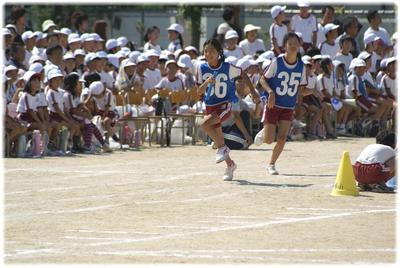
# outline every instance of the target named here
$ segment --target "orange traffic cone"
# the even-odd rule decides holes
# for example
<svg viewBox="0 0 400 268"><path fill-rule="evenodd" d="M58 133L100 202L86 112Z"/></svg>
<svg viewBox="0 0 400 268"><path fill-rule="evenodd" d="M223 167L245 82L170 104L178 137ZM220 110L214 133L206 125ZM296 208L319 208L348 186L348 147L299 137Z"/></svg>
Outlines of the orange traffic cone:
<svg viewBox="0 0 400 268"><path fill-rule="evenodd" d="M355 178L353 170L350 159L348 151L344 151L343 154L339 167L336 177L336 179L334 187L331 193L332 196L346 196L344 195L358 196L359 194L358 190L356 186Z"/></svg>

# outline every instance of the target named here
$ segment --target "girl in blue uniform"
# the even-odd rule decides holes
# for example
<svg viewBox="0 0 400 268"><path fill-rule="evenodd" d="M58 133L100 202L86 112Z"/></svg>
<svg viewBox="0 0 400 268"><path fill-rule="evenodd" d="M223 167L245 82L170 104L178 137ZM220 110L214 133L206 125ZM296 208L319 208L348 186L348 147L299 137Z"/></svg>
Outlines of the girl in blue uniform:
<svg viewBox="0 0 400 268"><path fill-rule="evenodd" d="M284 36L284 47L286 52L282 54L272 61L271 65L266 69L260 81L263 88L268 94L268 101L264 108L262 120L264 124L264 142L270 144L276 140L277 142L273 150L267 171L270 175L275 175L279 174L275 168L275 164L280 155L283 150L293 117L293 112L297 102L299 90L301 95L308 95L313 93L304 87L307 83L305 69L304 65L297 53L300 46L300 37L291 31ZM276 136L276 129L278 126L278 133Z"/></svg>
<svg viewBox="0 0 400 268"><path fill-rule="evenodd" d="M224 176L224 180L233 180L233 173L237 166L229 155L229 148L225 145L221 126L221 122L225 121L229 116L231 111L231 103L238 101L235 92L235 78L241 76L246 84L250 89L255 102L260 102L259 97L247 75L241 69L230 64L224 61L224 53L222 45L215 39L210 39L205 42L203 46L203 50L206 61L199 66L197 76L197 81L199 85L198 93L201 95L205 94L206 114L201 126L202 128L214 142L218 148L216 156L216 164L225 161L227 166Z"/></svg>

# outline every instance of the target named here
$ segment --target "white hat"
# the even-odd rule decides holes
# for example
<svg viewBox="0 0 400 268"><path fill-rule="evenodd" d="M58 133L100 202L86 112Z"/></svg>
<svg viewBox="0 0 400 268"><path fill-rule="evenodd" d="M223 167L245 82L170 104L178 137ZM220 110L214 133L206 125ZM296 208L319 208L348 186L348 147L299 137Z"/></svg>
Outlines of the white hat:
<svg viewBox="0 0 400 268"><path fill-rule="evenodd" d="M357 58L364 60L366 60L372 56L372 54L371 54L366 51L362 51L358 56Z"/></svg>
<svg viewBox="0 0 400 268"><path fill-rule="evenodd" d="M297 7L310 7L310 4L307 2L303 1L299 1L297 5L299 6Z"/></svg>
<svg viewBox="0 0 400 268"><path fill-rule="evenodd" d="M72 33L71 29L64 27L60 30L61 33L68 36Z"/></svg>
<svg viewBox="0 0 400 268"><path fill-rule="evenodd" d="M184 48L184 50L189 51L194 51L197 55L198 53L198 51L196 47L192 46L188 46Z"/></svg>
<svg viewBox="0 0 400 268"><path fill-rule="evenodd" d="M12 34L9 29L5 28L2 28L3 37L5 35L12 35Z"/></svg>
<svg viewBox="0 0 400 268"><path fill-rule="evenodd" d="M339 25L336 25L332 23L329 23L325 25L323 31L325 35L329 32L339 28Z"/></svg>
<svg viewBox="0 0 400 268"><path fill-rule="evenodd" d="M166 60L166 62L169 58L167 54L163 53L161 53L159 59L160 60Z"/></svg>
<svg viewBox="0 0 400 268"><path fill-rule="evenodd" d="M344 62L343 62L339 60L333 60L332 63L335 68L336 68L340 65L345 65Z"/></svg>
<svg viewBox="0 0 400 268"><path fill-rule="evenodd" d="M184 50L180 49L178 49L174 51L173 54L176 60L179 56L179 54Z"/></svg>
<svg viewBox="0 0 400 268"><path fill-rule="evenodd" d="M322 55L318 54L319 55L314 55L312 58L312 60L318 60L322 59Z"/></svg>
<svg viewBox="0 0 400 268"><path fill-rule="evenodd" d="M181 24L173 23L175 24L171 24L167 30L170 30L175 31L181 34L183 34L184 30L183 26L179 25Z"/></svg>
<svg viewBox="0 0 400 268"><path fill-rule="evenodd" d="M41 73L43 70L44 69L42 64L40 63L36 63L38 62L31 64L29 67L29 71L33 71L37 73Z"/></svg>
<svg viewBox="0 0 400 268"><path fill-rule="evenodd" d="M238 58L234 56L230 56L226 58L225 57L225 62L229 63L233 65L236 65L237 64Z"/></svg>
<svg viewBox="0 0 400 268"><path fill-rule="evenodd" d="M91 93L92 94L97 95L101 94L104 90L104 86L102 82L100 81L96 81L92 82L89 86L89 90Z"/></svg>
<svg viewBox="0 0 400 268"><path fill-rule="evenodd" d="M22 34L21 38L24 43L29 39L35 37L36 35L31 31L26 31Z"/></svg>
<svg viewBox="0 0 400 268"><path fill-rule="evenodd" d="M108 60L114 67L119 68L119 60L117 56L113 54L108 54L107 56Z"/></svg>
<svg viewBox="0 0 400 268"><path fill-rule="evenodd" d="M64 76L61 71L57 68L53 68L49 70L47 74L47 81L49 81L54 78L59 77L64 77Z"/></svg>
<svg viewBox="0 0 400 268"><path fill-rule="evenodd" d="M182 68L192 68L193 64L192 65L191 57L189 55L185 54L184 54L180 56L178 60L177 65Z"/></svg>
<svg viewBox="0 0 400 268"><path fill-rule="evenodd" d="M230 24L224 23L223 23L219 25L217 29L217 34L220 34L225 35L229 30L233 30L232 29L229 25Z"/></svg>
<svg viewBox="0 0 400 268"><path fill-rule="evenodd" d="M88 35L82 34L81 38L83 42L96 41L96 36L91 33L86 34Z"/></svg>
<svg viewBox="0 0 400 268"><path fill-rule="evenodd" d="M256 60L252 59L250 59L249 62L250 62L250 66L258 66L258 62Z"/></svg>
<svg viewBox="0 0 400 268"><path fill-rule="evenodd" d="M275 58L275 55L273 51L269 50L267 51L266 51L260 55L259 56L257 59L260 63L261 59L263 62L266 58L267 59L271 60Z"/></svg>
<svg viewBox="0 0 400 268"><path fill-rule="evenodd" d="M117 37L117 41L118 45L122 47L127 45L129 41L128 41L127 37L123 36L122 36L118 38Z"/></svg>
<svg viewBox="0 0 400 268"><path fill-rule="evenodd" d="M305 56L301 56L303 57L301 58L304 64L311 64L312 62L311 63L312 58L308 55L303 55Z"/></svg>
<svg viewBox="0 0 400 268"><path fill-rule="evenodd" d="M68 37L68 44L70 44L76 42L81 42L81 37L80 39L79 34L75 33L71 33Z"/></svg>
<svg viewBox="0 0 400 268"><path fill-rule="evenodd" d="M85 60L85 64L87 64L95 59L99 59L98 55L95 54L97 53L91 52L89 53L85 56L84 62Z"/></svg>
<svg viewBox="0 0 400 268"><path fill-rule="evenodd" d="M34 33L36 37L36 42L40 40L45 39L44 34L43 33L39 31L35 31Z"/></svg>
<svg viewBox="0 0 400 268"><path fill-rule="evenodd" d="M381 60L380 64L380 68L386 68L387 66L387 62L388 58L385 58Z"/></svg>
<svg viewBox="0 0 400 268"><path fill-rule="evenodd" d="M107 40L107 41L105 45L107 50L110 50L119 46L117 40L115 39L111 39Z"/></svg>
<svg viewBox="0 0 400 268"><path fill-rule="evenodd" d="M75 59L75 57L73 53L71 52L66 52L63 57L63 60Z"/></svg>
<svg viewBox="0 0 400 268"><path fill-rule="evenodd" d="M17 75L17 81L23 80L23 77L26 72L25 70L21 69L19 69Z"/></svg>
<svg viewBox="0 0 400 268"><path fill-rule="evenodd" d="M264 70L271 64L272 60L267 59L263 62L262 66L262 70Z"/></svg>
<svg viewBox="0 0 400 268"><path fill-rule="evenodd" d="M225 37L226 40L234 38L239 38L239 37L238 33L234 30L230 30L226 32Z"/></svg>
<svg viewBox="0 0 400 268"><path fill-rule="evenodd" d="M89 37L89 33L83 33L80 37L82 42L83 42Z"/></svg>
<svg viewBox="0 0 400 268"><path fill-rule="evenodd" d="M177 65L177 62L174 60L169 60L165 63L165 67L166 67L170 64L172 63L176 65Z"/></svg>
<svg viewBox="0 0 400 268"><path fill-rule="evenodd" d="M151 50L147 50L145 53L147 57L156 56L154 57L159 57L160 55L160 54L157 50L153 49L149 49Z"/></svg>
<svg viewBox="0 0 400 268"><path fill-rule="evenodd" d="M10 71L14 70L18 70L19 69L15 66L13 65L9 65L7 66L6 66L4 70L4 74L5 74Z"/></svg>
<svg viewBox="0 0 400 268"><path fill-rule="evenodd" d="M136 63L128 58L126 59L124 59L121 64L122 66L127 67L132 66L136 66Z"/></svg>
<svg viewBox="0 0 400 268"><path fill-rule="evenodd" d="M121 50L118 51L118 52L113 55L115 55L120 59L121 58L125 58L129 55L125 55L127 54Z"/></svg>
<svg viewBox="0 0 400 268"><path fill-rule="evenodd" d="M271 10L271 15L274 20L281 12L283 12L286 8L286 6L282 6L276 5L272 7Z"/></svg>
<svg viewBox="0 0 400 268"><path fill-rule="evenodd" d="M57 27L57 26L54 22L53 20L45 20L42 24L42 31L45 32L51 27Z"/></svg>
<svg viewBox="0 0 400 268"><path fill-rule="evenodd" d="M138 51L133 51L131 52L130 52L128 56L130 60L136 62L138 57L142 54Z"/></svg>
<svg viewBox="0 0 400 268"><path fill-rule="evenodd" d="M16 33L17 31L17 29L15 24L8 24L4 27L9 29L10 29L10 28L14 30Z"/></svg>
<svg viewBox="0 0 400 268"><path fill-rule="evenodd" d="M393 62L394 62L398 59L395 57L389 57L391 58L387 58L387 66Z"/></svg>
<svg viewBox="0 0 400 268"><path fill-rule="evenodd" d="M139 55L136 61L137 64L142 62L149 61L148 57L143 53Z"/></svg>
<svg viewBox="0 0 400 268"><path fill-rule="evenodd" d="M364 44L365 46L370 43L376 41L380 39L377 35L373 33L368 33L370 34L365 35L363 40L364 42Z"/></svg>
<svg viewBox="0 0 400 268"><path fill-rule="evenodd" d="M352 70L357 67L365 67L366 65L365 61L361 59L357 58L354 58L351 62L349 68L351 70Z"/></svg>
<svg viewBox="0 0 400 268"><path fill-rule="evenodd" d="M104 51L97 51L96 54L99 58L107 58L107 53Z"/></svg>
<svg viewBox="0 0 400 268"><path fill-rule="evenodd" d="M37 61L41 61L45 62L45 59L39 55L35 55L37 54L33 55L32 55L29 60L29 64L32 64Z"/></svg>
<svg viewBox="0 0 400 268"><path fill-rule="evenodd" d="M296 35L301 39L302 39L303 35L301 32L295 32Z"/></svg>
<svg viewBox="0 0 400 268"><path fill-rule="evenodd" d="M261 28L261 27L253 25L254 24L249 24L245 25L244 29L244 33L246 33L250 31L256 30L260 30Z"/></svg>
<svg viewBox="0 0 400 268"><path fill-rule="evenodd" d="M238 60L236 66L240 67L243 71L247 69L247 68L251 66L251 64L250 60L249 60L245 58L242 58Z"/></svg>
<svg viewBox="0 0 400 268"><path fill-rule="evenodd" d="M85 56L86 54L86 52L82 49L76 49L74 52L74 56L76 57L78 55Z"/></svg>
<svg viewBox="0 0 400 268"><path fill-rule="evenodd" d="M36 76L40 78L41 74L40 76L40 73L33 71L29 71L25 72L23 76L22 77L22 78L26 83L30 81L33 76Z"/></svg>
<svg viewBox="0 0 400 268"><path fill-rule="evenodd" d="M102 42L105 40L101 38L99 34L95 33L91 33L90 36L90 37L94 39L94 41L98 42Z"/></svg>

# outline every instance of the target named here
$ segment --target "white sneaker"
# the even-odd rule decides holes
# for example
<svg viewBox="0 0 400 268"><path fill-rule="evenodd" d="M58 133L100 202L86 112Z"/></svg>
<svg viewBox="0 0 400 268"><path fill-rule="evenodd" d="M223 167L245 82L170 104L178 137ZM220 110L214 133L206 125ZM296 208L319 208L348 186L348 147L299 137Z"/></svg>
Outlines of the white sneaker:
<svg viewBox="0 0 400 268"><path fill-rule="evenodd" d="M224 175L223 177L224 181L231 181L233 178L233 174L237 167L237 166L234 161L233 164L231 166L227 166L225 170Z"/></svg>
<svg viewBox="0 0 400 268"><path fill-rule="evenodd" d="M306 124L299 120L294 119L292 122L293 127L296 128L302 128L306 127Z"/></svg>
<svg viewBox="0 0 400 268"><path fill-rule="evenodd" d="M254 145L259 146L263 144L264 140L264 128L260 130L255 137L254 141Z"/></svg>
<svg viewBox="0 0 400 268"><path fill-rule="evenodd" d="M336 131L337 134L340 135L346 135L347 133L346 134L346 129L344 128L337 128Z"/></svg>
<svg viewBox="0 0 400 268"><path fill-rule="evenodd" d="M275 169L275 165L269 165L267 168L267 172L271 175L279 175L278 171Z"/></svg>
<svg viewBox="0 0 400 268"><path fill-rule="evenodd" d="M222 147L217 150L216 157L216 162L217 164L225 160L229 154L230 151L228 147L226 145Z"/></svg>

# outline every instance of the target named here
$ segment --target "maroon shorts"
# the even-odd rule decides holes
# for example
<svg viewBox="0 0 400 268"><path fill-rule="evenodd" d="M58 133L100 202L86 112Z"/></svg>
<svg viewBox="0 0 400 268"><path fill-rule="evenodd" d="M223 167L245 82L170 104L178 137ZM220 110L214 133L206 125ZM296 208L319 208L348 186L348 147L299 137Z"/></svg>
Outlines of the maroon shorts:
<svg viewBox="0 0 400 268"><path fill-rule="evenodd" d="M54 112L50 112L49 115L51 121L54 121L58 123L64 122L64 120L59 114Z"/></svg>
<svg viewBox="0 0 400 268"><path fill-rule="evenodd" d="M356 102L357 106L358 106L365 112L369 112L370 109L373 108L374 105L364 96L360 95L362 96L357 97Z"/></svg>
<svg viewBox="0 0 400 268"><path fill-rule="evenodd" d="M116 115L114 111L108 111L107 115L106 116L113 120L114 119L116 118ZM104 111L103 110L99 110L97 114L98 116L99 114L102 118L104 114Z"/></svg>
<svg viewBox="0 0 400 268"><path fill-rule="evenodd" d="M21 113L17 115L17 119L23 123L25 123L30 124L35 122L35 120L31 117L29 113Z"/></svg>
<svg viewBox="0 0 400 268"><path fill-rule="evenodd" d="M353 165L353 169L356 180L361 183L366 184L384 183L388 181L391 177L389 169L386 169L385 166L379 163L369 164L362 164L358 162L357 162Z"/></svg>
<svg viewBox="0 0 400 268"><path fill-rule="evenodd" d="M222 122L223 122L229 118L231 111L231 103L226 102L212 106L206 106L206 113L207 115L212 114L214 114L219 117L221 123ZM217 124L216 127L217 127L221 124Z"/></svg>
<svg viewBox="0 0 400 268"><path fill-rule="evenodd" d="M322 109L321 103L319 99L316 96L312 95L307 95L303 97L303 104L306 104L309 108L309 106L313 105L321 109Z"/></svg>
<svg viewBox="0 0 400 268"><path fill-rule="evenodd" d="M262 122L265 124L275 124L275 126L278 122L283 120L288 121L292 121L294 117L293 114L294 110L292 109L283 108L275 107L271 109L267 107L267 103L264 107L264 110L262 118Z"/></svg>

